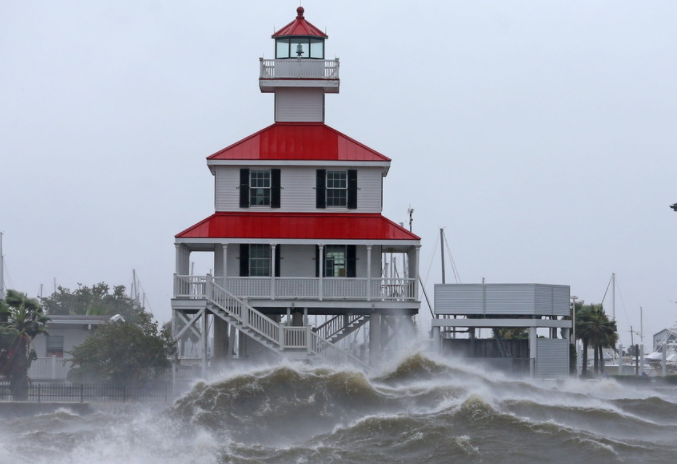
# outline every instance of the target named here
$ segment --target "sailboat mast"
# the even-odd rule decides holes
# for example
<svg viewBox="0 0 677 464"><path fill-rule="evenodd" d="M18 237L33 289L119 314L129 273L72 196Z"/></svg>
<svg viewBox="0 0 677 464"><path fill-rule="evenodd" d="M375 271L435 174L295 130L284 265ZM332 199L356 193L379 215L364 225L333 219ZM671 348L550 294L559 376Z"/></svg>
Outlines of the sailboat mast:
<svg viewBox="0 0 677 464"><path fill-rule="evenodd" d="M612 318L614 321L616 320L615 315L615 294L616 278L615 273L612 273Z"/></svg>
<svg viewBox="0 0 677 464"><path fill-rule="evenodd" d="M442 284L446 284L445 273L444 250L444 232L443 228L440 228L440 242L441 258L442 280Z"/></svg>

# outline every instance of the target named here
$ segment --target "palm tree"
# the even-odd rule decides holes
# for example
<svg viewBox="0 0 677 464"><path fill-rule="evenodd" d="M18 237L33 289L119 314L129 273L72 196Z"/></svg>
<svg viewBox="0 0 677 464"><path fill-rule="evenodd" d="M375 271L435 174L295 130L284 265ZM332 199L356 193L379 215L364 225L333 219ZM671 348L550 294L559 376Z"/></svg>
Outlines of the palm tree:
<svg viewBox="0 0 677 464"><path fill-rule="evenodd" d="M0 302L0 374L4 375L10 379L10 389L14 400L27 400L29 381L28 372L31 362L35 357L35 351L30 349L30 343L37 335L42 333L47 334L46 324L49 320L42 311L38 300L28 298L26 294L13 290L8 290L5 300Z"/></svg>
<svg viewBox="0 0 677 464"><path fill-rule="evenodd" d="M600 358L602 358L602 349L609 346L614 347L618 339L615 322L610 320L605 313L602 304L583 305L577 312L576 319L576 324L577 338L581 339L583 343L582 375L585 376L587 372L587 352L588 346L592 347L594 351L594 371L597 375L600 371Z"/></svg>

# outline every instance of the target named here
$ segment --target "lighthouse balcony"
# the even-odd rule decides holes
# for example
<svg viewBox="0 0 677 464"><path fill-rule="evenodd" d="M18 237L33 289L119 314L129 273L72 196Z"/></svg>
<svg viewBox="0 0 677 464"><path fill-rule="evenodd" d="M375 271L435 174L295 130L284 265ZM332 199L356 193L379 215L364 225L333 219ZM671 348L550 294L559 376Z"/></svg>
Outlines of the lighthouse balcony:
<svg viewBox="0 0 677 464"><path fill-rule="evenodd" d="M287 87L314 87L321 88L327 93L338 93L340 84L339 77L339 60L305 59L300 58L278 59L266 59L260 58L260 88L262 92L274 92L276 88Z"/></svg>
<svg viewBox="0 0 677 464"><path fill-rule="evenodd" d="M239 298L248 300L256 306L284 306L293 302L317 308L325 306L335 308L347 304L352 306L356 303L365 303L365 307L372 307L384 304L390 307L419 307L418 288L415 278L337 278L333 277L313 278L255 277L231 277L184 275L174 275L174 299L209 299L210 287L217 286Z"/></svg>

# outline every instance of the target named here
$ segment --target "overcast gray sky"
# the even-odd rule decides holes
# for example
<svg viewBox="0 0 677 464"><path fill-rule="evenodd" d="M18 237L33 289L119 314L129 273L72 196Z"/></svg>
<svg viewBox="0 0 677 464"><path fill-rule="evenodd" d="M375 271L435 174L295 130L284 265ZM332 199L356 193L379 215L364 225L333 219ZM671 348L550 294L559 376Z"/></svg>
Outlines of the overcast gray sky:
<svg viewBox="0 0 677 464"><path fill-rule="evenodd" d="M341 58L341 94L327 96L326 123L393 159L385 185L384 215L397 222L407 221L407 207L414 207L414 232L423 237L421 274L430 288L441 279L438 237L443 226L462 282L533 282L571 285L571 292L587 302L600 302L613 271L619 276L616 312L623 343L629 344L629 326L640 327L639 307L644 307L645 344L650 346L650 335L677 321L677 243L677 214L667 207L677 201L677 3L673 1L487 1L303 1L308 21L328 32L327 58ZM8 286L36 296L42 283L49 295L54 282L69 288L101 282L130 285L133 268L138 272L152 309L159 320L169 320L175 234L213 213L213 180L204 158L273 122L273 99L258 90L258 57L273 57L272 32L294 19L298 1L130 1L7 0L0 2L0 229L3 233ZM210 266L197 260L195 272L206 273Z"/></svg>

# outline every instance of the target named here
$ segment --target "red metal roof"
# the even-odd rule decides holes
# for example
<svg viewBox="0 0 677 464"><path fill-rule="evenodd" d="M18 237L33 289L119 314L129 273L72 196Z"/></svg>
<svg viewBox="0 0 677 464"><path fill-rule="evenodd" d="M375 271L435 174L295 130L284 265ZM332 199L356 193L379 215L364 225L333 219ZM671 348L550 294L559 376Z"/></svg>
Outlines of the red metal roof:
<svg viewBox="0 0 677 464"><path fill-rule="evenodd" d="M340 132L322 123L282 123L278 122L209 156L207 160L307 160L350 161L374 161L389 162L390 159Z"/></svg>
<svg viewBox="0 0 677 464"><path fill-rule="evenodd" d="M329 37L309 22L305 20L303 13L304 13L304 8L300 6L297 9L297 15L296 19L288 24L284 27L273 34L272 38L288 36L313 36L327 38Z"/></svg>
<svg viewBox="0 0 677 464"><path fill-rule="evenodd" d="M232 238L275 239L378 240L421 240L417 236L379 214L351 213L282 213L218 212L178 234L175 238Z"/></svg>

